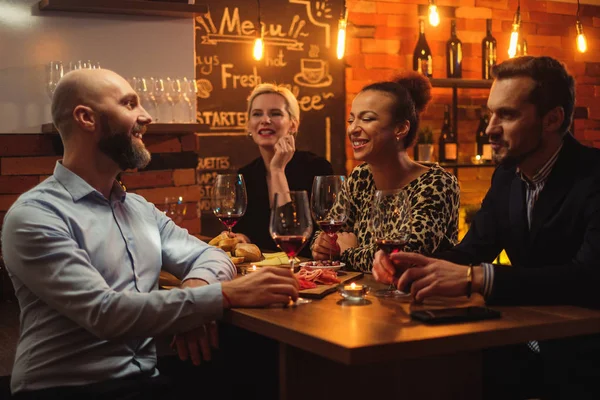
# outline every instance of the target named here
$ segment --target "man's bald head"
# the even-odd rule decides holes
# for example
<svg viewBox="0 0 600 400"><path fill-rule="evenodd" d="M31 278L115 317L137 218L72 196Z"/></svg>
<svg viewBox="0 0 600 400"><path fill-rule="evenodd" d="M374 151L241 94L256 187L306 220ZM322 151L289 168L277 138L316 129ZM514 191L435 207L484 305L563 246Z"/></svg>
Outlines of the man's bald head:
<svg viewBox="0 0 600 400"><path fill-rule="evenodd" d="M52 118L55 125L60 133L63 140L69 136L73 129L73 124L74 120L73 113L77 106L82 105L95 109L98 104L102 102L102 98L106 95L108 89L126 81L119 75L112 71L105 69L81 69L67 73L59 82L53 95L51 108Z"/></svg>

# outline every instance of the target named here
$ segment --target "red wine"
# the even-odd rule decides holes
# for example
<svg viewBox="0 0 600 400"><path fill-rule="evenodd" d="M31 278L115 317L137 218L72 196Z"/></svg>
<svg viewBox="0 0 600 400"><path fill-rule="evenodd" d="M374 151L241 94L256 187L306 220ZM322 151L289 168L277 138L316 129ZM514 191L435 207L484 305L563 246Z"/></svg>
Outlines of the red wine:
<svg viewBox="0 0 600 400"><path fill-rule="evenodd" d="M456 137L452 129L450 119L450 110L448 105L445 105L444 119L442 128L439 140L439 162L457 162L458 150Z"/></svg>
<svg viewBox="0 0 600 400"><path fill-rule="evenodd" d="M277 245L286 253L288 257L292 258L296 256L300 251L303 247L307 240L305 237L297 235L286 235L284 236L276 236L274 239Z"/></svg>
<svg viewBox="0 0 600 400"><path fill-rule="evenodd" d="M325 221L318 221L317 223L324 232L330 235L332 235L339 231L344 224L343 222L332 221L328 220L323 220Z"/></svg>
<svg viewBox="0 0 600 400"><path fill-rule="evenodd" d="M233 228L237 223L242 216L242 214L230 214L225 213L221 214L215 214L217 217L223 224L229 228Z"/></svg>
<svg viewBox="0 0 600 400"><path fill-rule="evenodd" d="M398 252L403 249L407 242L401 239L377 239L376 242L378 249L383 250L386 254L390 254Z"/></svg>
<svg viewBox="0 0 600 400"><path fill-rule="evenodd" d="M462 78L462 42L458 38L456 32L456 22L453 18L451 21L451 35L450 39L446 42L446 56L447 78Z"/></svg>
<svg viewBox="0 0 600 400"><path fill-rule="evenodd" d="M487 18L486 23L486 35L482 41L482 79L492 79L491 71L492 67L496 65L496 57L497 43L496 39L492 35L492 20Z"/></svg>
<svg viewBox="0 0 600 400"><path fill-rule="evenodd" d="M432 54L425 37L425 32L424 23L423 19L419 19L419 37L415 48L413 54L413 70L418 72L428 77L432 77L433 73L433 69Z"/></svg>

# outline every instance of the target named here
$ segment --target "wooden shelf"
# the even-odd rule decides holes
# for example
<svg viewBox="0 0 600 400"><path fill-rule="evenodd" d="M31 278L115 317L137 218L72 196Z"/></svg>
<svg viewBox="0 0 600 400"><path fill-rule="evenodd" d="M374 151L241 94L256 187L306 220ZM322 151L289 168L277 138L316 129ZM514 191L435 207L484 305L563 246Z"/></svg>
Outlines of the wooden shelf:
<svg viewBox="0 0 600 400"><path fill-rule="evenodd" d="M439 79L431 78L430 80L432 87L449 88L490 88L494 80L477 80L473 79L451 78Z"/></svg>
<svg viewBox="0 0 600 400"><path fill-rule="evenodd" d="M206 130L206 126L202 124L192 123L151 123L148 127L146 134L161 135L171 135L180 136L194 133L204 131ZM41 131L43 133L58 133L58 132L52 123L42 124Z"/></svg>
<svg viewBox="0 0 600 400"><path fill-rule="evenodd" d="M186 4L184 3L131 0L41 0L38 4L40 11L58 11L81 12L98 13L121 14L174 17L181 18L186 18L193 17L194 14L204 14L208 12L208 6L204 4Z"/></svg>

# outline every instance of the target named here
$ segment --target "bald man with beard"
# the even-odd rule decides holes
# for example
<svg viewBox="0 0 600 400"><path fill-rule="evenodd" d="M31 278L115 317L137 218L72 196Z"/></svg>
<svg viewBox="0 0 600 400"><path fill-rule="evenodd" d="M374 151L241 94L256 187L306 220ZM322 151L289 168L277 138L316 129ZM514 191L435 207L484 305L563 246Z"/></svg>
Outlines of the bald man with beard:
<svg viewBox="0 0 600 400"><path fill-rule="evenodd" d="M78 70L65 75L56 88L52 103L52 116L64 145L64 157L56 165L53 175L20 197L6 214L2 234L2 250L21 310L21 329L11 381L11 390L16 399L79 398L136 399L165 398L161 390L169 387L156 368L155 335L177 334L179 350L185 356L210 358L210 346L216 344L212 321L221 318L224 309L231 307L253 307L285 302L298 297L298 284L289 270L266 268L257 273L233 280L237 270L224 252L192 236L139 195L126 192L115 178L122 170L146 167L151 157L143 142L143 136L152 119L141 105L138 96L125 79L110 70ZM182 287L168 291L158 291L158 279L161 268L183 280Z"/></svg>

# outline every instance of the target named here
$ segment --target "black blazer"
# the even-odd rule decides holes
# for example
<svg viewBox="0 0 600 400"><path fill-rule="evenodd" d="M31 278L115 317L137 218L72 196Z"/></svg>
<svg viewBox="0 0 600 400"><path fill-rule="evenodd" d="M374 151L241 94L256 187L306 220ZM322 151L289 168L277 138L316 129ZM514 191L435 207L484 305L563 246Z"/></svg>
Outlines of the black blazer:
<svg viewBox="0 0 600 400"><path fill-rule="evenodd" d="M434 256L461 264L476 264L493 261L504 248L511 261L512 266L494 266L494 278L492 294L488 299L488 304L569 304L600 307L600 150L584 146L567 133L557 161L534 207L531 228L528 228L525 200L525 184L516 173L515 167L498 166L492 178L491 187L485 197L481 207L463 241L452 249Z"/></svg>
<svg viewBox="0 0 600 400"><path fill-rule="evenodd" d="M269 233L270 209L266 176L266 169L263 158L259 157L238 171L244 176L248 200L246 213L232 230L247 235L253 243L263 250L281 251L274 242ZM333 175L333 168L327 160L310 152L297 150L285 169L285 174L291 191L306 190L310 199L312 188L314 176L325 175ZM300 255L307 257L311 257L309 246L305 245Z"/></svg>

